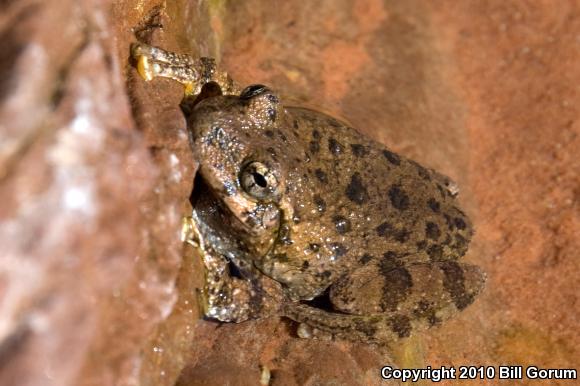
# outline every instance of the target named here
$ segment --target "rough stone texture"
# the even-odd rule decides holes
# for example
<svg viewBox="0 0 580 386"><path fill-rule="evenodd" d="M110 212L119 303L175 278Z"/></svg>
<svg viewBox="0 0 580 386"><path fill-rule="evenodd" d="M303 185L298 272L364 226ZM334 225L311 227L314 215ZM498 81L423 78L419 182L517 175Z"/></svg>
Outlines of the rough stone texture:
<svg viewBox="0 0 580 386"><path fill-rule="evenodd" d="M174 286L182 255L179 234L182 206L188 195L193 168L184 136L163 140L160 135L146 136L135 124L125 86L125 69L130 31L126 30L122 57L116 50L120 35L115 31L110 6L102 1L29 1L5 2L0 23L2 55L0 74L2 95L0 110L0 220L0 276L0 385L137 384L142 361L140 354L145 341L157 323L169 314L177 297Z"/></svg>
<svg viewBox="0 0 580 386"><path fill-rule="evenodd" d="M580 124L578 118L580 71L580 7L576 1L526 2L331 0L312 2L282 1L171 1L24 0L4 2L0 18L0 305L0 384L13 385L133 385L257 384L263 366L271 370L273 385L388 384L379 378L379 367L392 362L401 367L515 364L580 368L579 336L580 240ZM441 327L388 349L342 342L306 341L295 338L293 323L275 318L236 325L220 325L200 319L196 295L204 277L198 256L179 242L180 218L187 213L195 166L188 148L185 123L178 107L182 89L168 80L141 81L128 61L128 46L136 37L172 50L216 57L240 83L266 82L297 103L314 106L349 120L355 127L399 151L455 178L462 189L461 198L478 230L467 259L482 266L489 273L488 288L472 307Z"/></svg>

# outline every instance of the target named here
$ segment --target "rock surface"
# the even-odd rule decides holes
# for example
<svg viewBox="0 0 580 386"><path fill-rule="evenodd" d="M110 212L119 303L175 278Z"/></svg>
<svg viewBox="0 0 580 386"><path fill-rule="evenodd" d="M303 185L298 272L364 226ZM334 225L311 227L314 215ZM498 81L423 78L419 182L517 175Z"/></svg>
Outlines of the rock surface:
<svg viewBox="0 0 580 386"><path fill-rule="evenodd" d="M214 384L255 385L268 368L272 385L387 384L378 377L381 366L393 363L400 367L518 364L580 369L579 300L580 274L580 121L580 7L577 2L476 2L401 2L386 0L295 2L177 0L173 1L22 0L5 3L0 18L0 246L0 385L189 385ZM478 231L467 258L489 272L487 289L471 308L441 327L389 349L339 342L297 340L291 322L274 319L222 326L200 319L196 295L204 276L198 257L179 241L181 216L187 214L195 166L189 151L184 121L178 106L183 90L166 79L144 83L129 64L128 47L136 38L171 50L216 57L239 83L267 83L295 102L316 107L347 119L353 126L402 153L455 178L462 190L460 196ZM446 381L443 385L466 384L462 381Z"/></svg>

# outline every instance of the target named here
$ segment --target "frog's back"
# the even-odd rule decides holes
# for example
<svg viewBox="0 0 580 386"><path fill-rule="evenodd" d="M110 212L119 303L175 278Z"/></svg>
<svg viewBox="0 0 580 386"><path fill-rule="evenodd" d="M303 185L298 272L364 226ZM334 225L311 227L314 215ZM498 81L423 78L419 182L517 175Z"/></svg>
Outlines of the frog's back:
<svg viewBox="0 0 580 386"><path fill-rule="evenodd" d="M454 189L450 180L444 176L415 162L392 152L383 145L369 139L345 124L324 114L301 108L288 108L294 133L304 151L301 167L289 180L301 181L288 187L296 197L302 197L302 202L311 203L298 209L300 219L310 223L322 222L332 235L332 242L342 248L349 265L374 258L386 257L389 262L395 259L406 262L421 261L455 260L464 255L473 232L468 218L457 206Z"/></svg>

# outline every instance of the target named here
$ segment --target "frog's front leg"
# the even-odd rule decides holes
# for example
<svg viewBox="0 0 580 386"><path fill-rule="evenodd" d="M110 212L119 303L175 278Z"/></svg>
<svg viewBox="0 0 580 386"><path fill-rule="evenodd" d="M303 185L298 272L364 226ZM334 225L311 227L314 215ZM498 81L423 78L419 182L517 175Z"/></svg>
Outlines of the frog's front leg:
<svg viewBox="0 0 580 386"><path fill-rule="evenodd" d="M169 52L159 48L142 43L135 43L131 45L131 55L137 62L137 69L142 78L149 81L157 77L163 77L172 79L184 85L186 95L198 95L205 84L212 82L217 84L220 88L223 94L228 95L239 94L239 88L226 72L220 71L217 67L214 59L206 57L195 59L188 55Z"/></svg>
<svg viewBox="0 0 580 386"><path fill-rule="evenodd" d="M232 263L225 257L217 253L205 243L191 216L183 219L182 240L196 247L201 254L206 269L205 280L205 285L202 296L203 311L207 317L225 322L240 322L261 317L266 317L278 313L279 308L283 301L283 296L278 284L263 275L244 275L248 277L235 277L232 272Z"/></svg>

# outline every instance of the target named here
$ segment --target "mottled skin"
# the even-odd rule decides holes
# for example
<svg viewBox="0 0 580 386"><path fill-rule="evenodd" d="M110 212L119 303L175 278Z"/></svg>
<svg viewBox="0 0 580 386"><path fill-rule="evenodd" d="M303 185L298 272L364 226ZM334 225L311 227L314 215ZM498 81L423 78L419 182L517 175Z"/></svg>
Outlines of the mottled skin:
<svg viewBox="0 0 580 386"><path fill-rule="evenodd" d="M208 316L224 321L240 321L275 314L282 314L303 324L302 335L330 335L353 340L384 342L409 336L412 331L436 325L471 304L484 285L485 276L478 267L461 262L473 233L471 222L457 206L457 188L447 177L392 152L336 119L315 111L282 105L277 96L264 86L254 85L239 93L232 81L220 74L204 82L215 81L226 95L211 95L197 100L188 118L192 147L200 166L193 196L193 237L202 252L208 272L206 294ZM165 61L143 49L137 54L133 55L139 60L164 63L174 69L193 64L174 59ZM143 74L144 78L167 75L167 71ZM186 80L177 79L191 89Z"/></svg>

